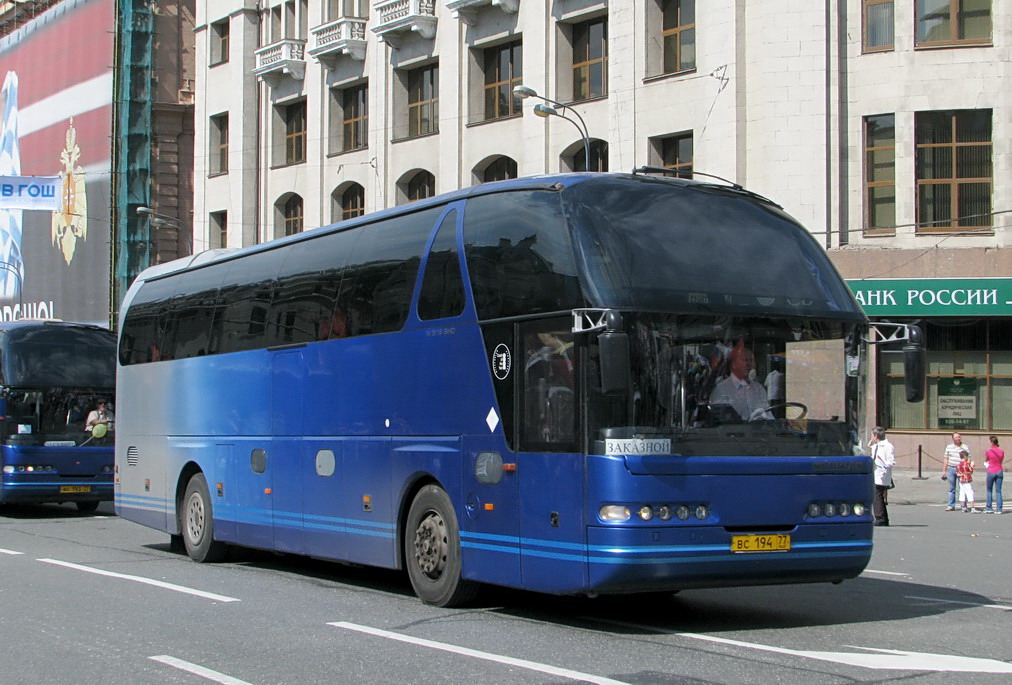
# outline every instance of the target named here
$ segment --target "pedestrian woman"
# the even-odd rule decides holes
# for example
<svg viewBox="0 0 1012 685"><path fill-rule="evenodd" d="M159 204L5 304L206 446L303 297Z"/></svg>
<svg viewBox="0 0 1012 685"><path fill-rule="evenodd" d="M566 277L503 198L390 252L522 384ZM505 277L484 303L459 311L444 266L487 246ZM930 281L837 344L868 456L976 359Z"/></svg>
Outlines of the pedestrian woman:
<svg viewBox="0 0 1012 685"><path fill-rule="evenodd" d="M887 508L888 502L888 490L893 486L892 469L895 464L895 456L894 447L886 438L886 430L881 427L875 427L872 432L872 438L870 442L874 467L874 476L875 488L873 506L874 526L889 526L889 520Z"/></svg>
<svg viewBox="0 0 1012 685"><path fill-rule="evenodd" d="M991 446L985 454L986 466L986 506L983 513L1003 513L1003 499L1002 492L1004 451L1000 448L997 436L992 435L990 438ZM992 510L992 490L995 495L995 508Z"/></svg>

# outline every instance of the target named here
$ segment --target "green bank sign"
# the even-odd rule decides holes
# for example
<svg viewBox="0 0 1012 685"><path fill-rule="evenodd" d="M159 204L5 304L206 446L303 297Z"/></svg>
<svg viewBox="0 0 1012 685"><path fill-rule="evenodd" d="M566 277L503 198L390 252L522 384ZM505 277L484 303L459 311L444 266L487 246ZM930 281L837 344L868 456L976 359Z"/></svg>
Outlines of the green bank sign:
<svg viewBox="0 0 1012 685"><path fill-rule="evenodd" d="M966 278L962 279L872 279L848 280L847 284L868 315L874 317L919 317L1012 316L1012 278Z"/></svg>

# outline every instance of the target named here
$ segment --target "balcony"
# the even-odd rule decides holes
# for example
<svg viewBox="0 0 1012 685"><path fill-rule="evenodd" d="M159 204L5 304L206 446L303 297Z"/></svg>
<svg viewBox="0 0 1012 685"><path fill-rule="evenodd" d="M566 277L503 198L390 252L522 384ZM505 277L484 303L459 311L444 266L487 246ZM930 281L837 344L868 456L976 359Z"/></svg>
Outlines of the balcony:
<svg viewBox="0 0 1012 685"><path fill-rule="evenodd" d="M519 11L520 0L446 0L446 7L452 12L454 17L458 18L466 24L473 25L476 21L476 11L478 7L485 6L498 6L505 12L515 14Z"/></svg>
<svg viewBox="0 0 1012 685"><path fill-rule="evenodd" d="M358 18L342 18L327 23L310 30L310 39L312 47L308 49L308 54L333 69L336 65L337 58L343 55L347 55L353 59L360 61L364 60L366 48L366 20Z"/></svg>
<svg viewBox="0 0 1012 685"><path fill-rule="evenodd" d="M255 52L256 64L253 73L273 86L277 86L282 77L286 76L298 80L303 80L305 72L305 40L287 38L259 49Z"/></svg>
<svg viewBox="0 0 1012 685"><path fill-rule="evenodd" d="M380 0L375 3L373 8L378 17L376 25L372 30L379 36L380 40L396 48L404 34L413 31L426 39L434 38L436 31L435 0Z"/></svg>

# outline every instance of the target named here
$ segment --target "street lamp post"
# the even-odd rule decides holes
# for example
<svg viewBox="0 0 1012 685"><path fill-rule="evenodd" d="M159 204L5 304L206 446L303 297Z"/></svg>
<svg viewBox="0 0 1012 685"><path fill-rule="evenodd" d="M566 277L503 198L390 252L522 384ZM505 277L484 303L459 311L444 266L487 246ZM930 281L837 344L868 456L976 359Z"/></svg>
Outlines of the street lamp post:
<svg viewBox="0 0 1012 685"><path fill-rule="evenodd" d="M588 129L581 115L570 106L540 95L532 88L522 85L518 85L513 88L513 94L523 99L534 97L549 104L535 104L533 112L538 116L544 118L552 116L557 116L573 123L577 128L582 138L584 148L586 169L590 171L590 142ZM575 120L566 115L567 111L573 114Z"/></svg>
<svg viewBox="0 0 1012 685"><path fill-rule="evenodd" d="M147 217L149 225L154 227L173 226L178 230L184 229L183 223L178 218L158 212L151 208L146 206L140 206L135 209L138 216ZM152 265L152 237L149 229L148 233L147 248L149 252L148 259L148 266Z"/></svg>

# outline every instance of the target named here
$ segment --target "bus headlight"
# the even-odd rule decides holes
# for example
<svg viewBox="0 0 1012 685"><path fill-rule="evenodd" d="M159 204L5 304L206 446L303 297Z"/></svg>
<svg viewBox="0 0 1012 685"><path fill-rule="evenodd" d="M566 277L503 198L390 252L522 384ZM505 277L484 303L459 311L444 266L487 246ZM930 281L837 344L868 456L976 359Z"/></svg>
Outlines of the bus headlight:
<svg viewBox="0 0 1012 685"><path fill-rule="evenodd" d="M851 511L851 506L847 503L840 503L839 508L839 515L842 517L846 517L850 515Z"/></svg>
<svg viewBox="0 0 1012 685"><path fill-rule="evenodd" d="M676 510L676 515L678 519L684 521L688 519L690 514L690 511L688 507L684 505L680 505Z"/></svg>
<svg viewBox="0 0 1012 685"><path fill-rule="evenodd" d="M853 512L855 516L863 516L866 512L866 506L862 503L855 503L853 506Z"/></svg>
<svg viewBox="0 0 1012 685"><path fill-rule="evenodd" d="M705 520L709 516L709 512L708 508L704 505L698 505L695 509L695 516L699 521Z"/></svg>
<svg viewBox="0 0 1012 685"><path fill-rule="evenodd" d="M659 507L657 514L660 519L664 521L670 520L673 514L671 508L667 505L663 505Z"/></svg>
<svg viewBox="0 0 1012 685"><path fill-rule="evenodd" d="M630 519L631 514L630 510L627 506L619 505L603 505L599 511L599 516L602 521L626 521Z"/></svg>
<svg viewBox="0 0 1012 685"><path fill-rule="evenodd" d="M653 517L653 510L649 505L645 505L640 507L637 513L640 518L645 521L650 521Z"/></svg>
<svg viewBox="0 0 1012 685"><path fill-rule="evenodd" d="M816 518L822 515L822 511L821 506L817 503L813 502L808 505L807 514L810 518Z"/></svg>
<svg viewBox="0 0 1012 685"><path fill-rule="evenodd" d="M824 512L826 517L831 517L835 516L837 512L837 506L833 503L826 503L824 508Z"/></svg>
<svg viewBox="0 0 1012 685"><path fill-rule="evenodd" d="M3 473L14 473L16 468L12 465L4 465L3 468Z"/></svg>

